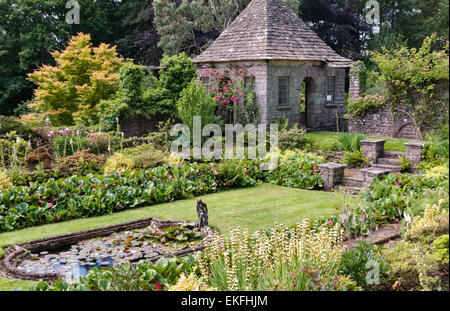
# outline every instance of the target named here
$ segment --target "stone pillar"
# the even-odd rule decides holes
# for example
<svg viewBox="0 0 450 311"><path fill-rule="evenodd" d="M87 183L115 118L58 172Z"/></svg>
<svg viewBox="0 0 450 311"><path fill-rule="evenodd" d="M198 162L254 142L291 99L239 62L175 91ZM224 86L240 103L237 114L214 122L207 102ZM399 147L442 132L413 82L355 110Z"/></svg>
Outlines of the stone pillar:
<svg viewBox="0 0 450 311"><path fill-rule="evenodd" d="M348 165L330 162L328 163L322 164L318 165L318 166L320 170L320 175L323 180L324 180L324 189L325 191L329 191L335 187L336 185L340 183L344 175L344 171L347 166Z"/></svg>
<svg viewBox="0 0 450 311"><path fill-rule="evenodd" d="M359 73L361 69L361 64L358 62L355 63L354 62L350 71L349 92L349 99L354 100L360 97L361 93L361 89L359 77Z"/></svg>
<svg viewBox="0 0 450 311"><path fill-rule="evenodd" d="M384 156L384 145L386 141L387 140L381 139L368 139L370 140L365 140L361 141L362 147L362 151L364 159L368 156L370 165L375 164L377 163L377 159Z"/></svg>
<svg viewBox="0 0 450 311"><path fill-rule="evenodd" d="M411 167L413 168L418 165L419 165L422 159L422 149L424 148L425 144L422 142L406 142L408 143L404 143L404 145L406 149L405 156L406 160L411 161Z"/></svg>
<svg viewBox="0 0 450 311"><path fill-rule="evenodd" d="M361 169L361 171L360 171L363 176L363 185L365 186L369 186L375 177L376 178L377 178L383 175L386 175L392 172L391 170L382 169L372 168L367 168L365 169Z"/></svg>

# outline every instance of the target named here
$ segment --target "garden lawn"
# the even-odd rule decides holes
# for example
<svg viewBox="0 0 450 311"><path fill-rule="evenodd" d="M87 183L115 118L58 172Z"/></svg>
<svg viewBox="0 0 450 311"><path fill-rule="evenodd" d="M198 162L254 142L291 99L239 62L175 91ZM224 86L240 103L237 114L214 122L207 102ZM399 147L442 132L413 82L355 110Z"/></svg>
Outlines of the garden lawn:
<svg viewBox="0 0 450 311"><path fill-rule="evenodd" d="M237 227L248 228L250 232L270 227L276 222L291 226L304 218L314 219L320 216L327 217L337 213L343 205L344 200L351 200L357 202L354 198L344 197L340 194L289 188L267 184L263 184L256 187L229 191L201 196L202 200L208 205L210 225L217 229L227 237L229 230ZM196 199L189 199L130 210L103 216L84 219L79 219L9 232L0 233L0 248L24 241L115 224L148 217L156 217L164 219L197 220L196 209ZM10 290L22 286L27 287L32 282L14 281L0 277L0 290Z"/></svg>
<svg viewBox="0 0 450 311"><path fill-rule="evenodd" d="M313 150L314 149L326 151L333 151L335 143L338 137L346 133L337 132L322 131L310 132L305 135L311 141ZM389 138L382 137L368 136L369 139L386 139L385 150L404 152L406 151L403 144L412 140L405 139Z"/></svg>

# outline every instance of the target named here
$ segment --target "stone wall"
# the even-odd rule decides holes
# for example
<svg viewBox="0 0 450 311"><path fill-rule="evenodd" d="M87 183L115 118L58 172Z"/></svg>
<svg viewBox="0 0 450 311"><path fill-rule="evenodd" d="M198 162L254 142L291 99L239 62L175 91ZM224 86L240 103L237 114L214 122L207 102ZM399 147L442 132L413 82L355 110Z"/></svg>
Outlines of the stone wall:
<svg viewBox="0 0 450 311"><path fill-rule="evenodd" d="M120 126L121 130L126 138L131 137L137 137L146 135L150 132L158 130L158 126L159 122L167 120L170 116L162 114L163 115L156 115L149 119L146 118L140 115L136 115L129 118L121 123Z"/></svg>
<svg viewBox="0 0 450 311"><path fill-rule="evenodd" d="M288 117L290 126L298 123L302 127L310 129L336 130L336 113L340 114L344 113L345 84L345 69L322 66L317 62L270 61L268 66L267 87L267 110L270 117L269 122L281 117ZM284 76L289 77L289 107L280 107L278 103L278 78ZM300 105L300 95L302 91L302 82L306 79L307 83L307 98L304 124L300 124L301 118ZM334 92L334 97L331 101L327 101L327 77L335 77Z"/></svg>
<svg viewBox="0 0 450 311"><path fill-rule="evenodd" d="M421 135L417 128L414 125L412 121L408 116L397 114L393 115L389 108L384 108L377 111L370 112L364 117L360 119L353 118L349 118L348 127L348 132L358 132L373 136L384 137L390 137L408 139L422 139Z"/></svg>
<svg viewBox="0 0 450 311"><path fill-rule="evenodd" d="M255 75L255 83L256 100L260 111L260 123L269 124L282 117L288 118L290 127L296 123L300 127L316 129L336 130L336 114L342 114L344 110L345 86L345 68L333 68L325 66L319 62L281 61L272 60L270 61L258 61L236 62L207 64L199 66L197 70L199 77L204 73L207 68L214 68L221 72L226 72L226 76L236 83L240 79L240 75L246 76ZM281 108L278 104L278 77L289 77L289 105ZM306 78L308 82L308 91L306 112L302 114L300 110L300 103L301 85ZM327 101L327 77L335 77L335 92L333 101Z"/></svg>

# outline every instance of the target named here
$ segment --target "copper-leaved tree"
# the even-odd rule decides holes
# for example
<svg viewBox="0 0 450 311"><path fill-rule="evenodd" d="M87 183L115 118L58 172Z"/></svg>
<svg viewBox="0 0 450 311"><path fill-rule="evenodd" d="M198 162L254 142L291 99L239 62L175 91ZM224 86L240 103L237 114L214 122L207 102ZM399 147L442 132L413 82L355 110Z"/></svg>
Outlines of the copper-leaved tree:
<svg viewBox="0 0 450 311"><path fill-rule="evenodd" d="M78 124L90 125L98 123L97 111L100 100L112 98L118 89L118 71L126 61L118 56L115 45L112 47L106 44L101 44L97 47L92 46L90 34L79 33L71 38L65 50L52 52L56 65L52 66L44 65L28 75L29 79L38 86L35 92L35 102L31 105L41 113L47 114L54 125L69 125Z"/></svg>

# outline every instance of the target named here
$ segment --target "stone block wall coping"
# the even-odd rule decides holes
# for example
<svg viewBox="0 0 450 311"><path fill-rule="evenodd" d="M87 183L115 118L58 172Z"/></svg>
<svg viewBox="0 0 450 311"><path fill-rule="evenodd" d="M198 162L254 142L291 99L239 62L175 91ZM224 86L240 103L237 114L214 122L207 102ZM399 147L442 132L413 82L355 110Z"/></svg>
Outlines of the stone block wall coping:
<svg viewBox="0 0 450 311"><path fill-rule="evenodd" d="M329 169L331 170L344 169L348 166L347 165L338 163L330 162L322 164L320 164L317 166L320 168Z"/></svg>
<svg viewBox="0 0 450 311"><path fill-rule="evenodd" d="M364 168L366 169L361 169L361 173L370 175L374 176L378 176L391 173L392 171L388 169L372 168Z"/></svg>
<svg viewBox="0 0 450 311"><path fill-rule="evenodd" d="M364 144L377 144L384 143L387 141L384 139L369 139L365 140L362 140L361 143Z"/></svg>
<svg viewBox="0 0 450 311"><path fill-rule="evenodd" d="M411 141L413 142L408 142L404 143L404 146L409 147L413 147L422 148L426 145L425 144L424 142Z"/></svg>

